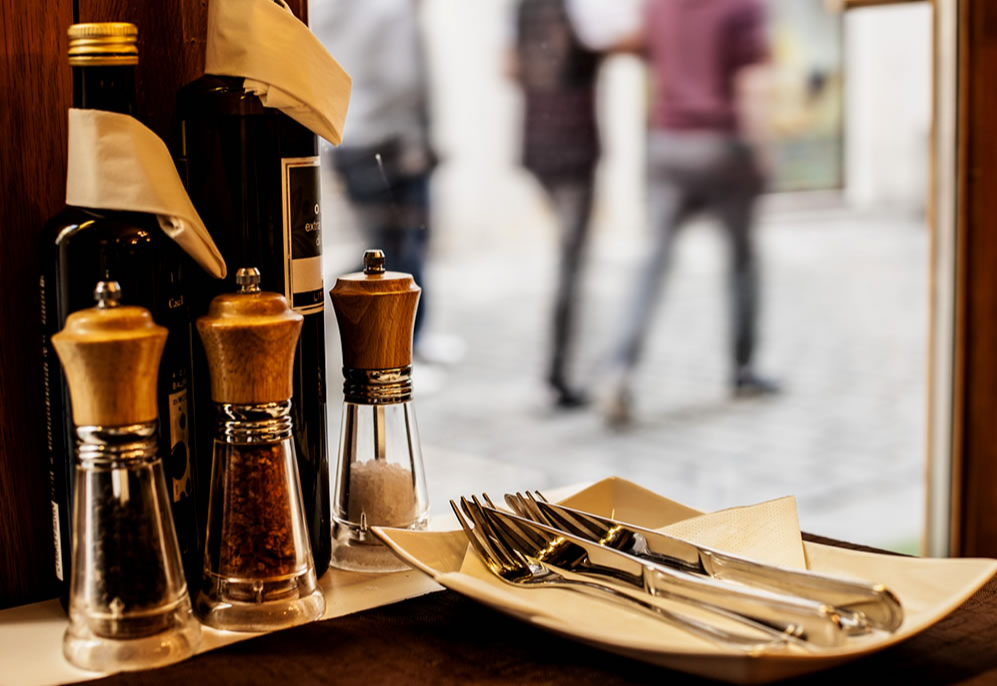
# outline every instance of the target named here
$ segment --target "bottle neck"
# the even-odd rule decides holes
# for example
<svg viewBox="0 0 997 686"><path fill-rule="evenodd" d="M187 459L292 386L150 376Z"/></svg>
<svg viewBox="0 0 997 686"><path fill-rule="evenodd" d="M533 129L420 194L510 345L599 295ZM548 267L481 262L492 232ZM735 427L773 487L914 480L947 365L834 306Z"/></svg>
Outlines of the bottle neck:
<svg viewBox="0 0 997 686"><path fill-rule="evenodd" d="M99 66L73 67L73 107L83 109L94 109L120 113L134 116L136 109L135 67L130 65L127 66Z"/></svg>

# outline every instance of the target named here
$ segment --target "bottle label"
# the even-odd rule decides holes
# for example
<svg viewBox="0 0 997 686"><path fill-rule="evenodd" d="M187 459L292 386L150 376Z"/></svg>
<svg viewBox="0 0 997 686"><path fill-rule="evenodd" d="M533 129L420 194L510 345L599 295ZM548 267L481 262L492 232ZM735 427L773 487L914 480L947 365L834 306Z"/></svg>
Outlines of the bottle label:
<svg viewBox="0 0 997 686"><path fill-rule="evenodd" d="M40 299L40 319L43 333L41 350L43 386L45 439L49 465L49 484L52 513L52 529L56 578L62 583L64 579L63 556L63 544L60 521L60 505L57 499L60 482L59 475L64 466L56 452L56 442L54 434L53 381L57 380L51 367L50 358L55 353L50 344L48 325L49 293L47 289L45 276L43 274L39 279Z"/></svg>
<svg viewBox="0 0 997 686"><path fill-rule="evenodd" d="M285 266L285 295L294 310L302 314L322 312L324 308L324 292L321 255L322 251L320 209L320 157L312 157L287 158L281 159L282 167L283 244Z"/></svg>
<svg viewBox="0 0 997 686"><path fill-rule="evenodd" d="M60 582L64 581L64 575L62 553L62 543L59 510L59 505L55 500L51 501L52 515L52 522L55 546L55 571L57 578Z"/></svg>
<svg viewBox="0 0 997 686"><path fill-rule="evenodd" d="M169 423L170 457L172 489L172 503L180 502L182 498L192 496L192 473L189 454L188 393L186 386L169 394Z"/></svg>

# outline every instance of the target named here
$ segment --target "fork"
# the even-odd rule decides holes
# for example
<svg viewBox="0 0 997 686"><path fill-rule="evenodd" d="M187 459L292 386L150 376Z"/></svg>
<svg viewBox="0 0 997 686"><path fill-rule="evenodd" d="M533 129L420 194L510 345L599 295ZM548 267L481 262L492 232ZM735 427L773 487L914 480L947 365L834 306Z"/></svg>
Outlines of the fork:
<svg viewBox="0 0 997 686"><path fill-rule="evenodd" d="M508 536L514 546L545 563L555 565L574 573L622 584L652 595L711 609L719 609L767 626L805 646L835 647L847 640L847 628L835 608L813 600L724 582L658 565L650 564L634 556L497 509L486 495L482 495L489 505L483 509L493 525Z"/></svg>
<svg viewBox="0 0 997 686"><path fill-rule="evenodd" d="M889 589L881 585L841 578L813 572L773 566L687 542L659 532L620 522L550 502L538 491L505 495L505 502L519 515L640 558L649 562L717 579L813 599L835 607L852 634L862 633L872 628L893 632L903 621L904 612L899 600Z"/></svg>
<svg viewBox="0 0 997 686"><path fill-rule="evenodd" d="M747 626L765 637L728 630L670 610L625 592L609 584L575 575L554 565L540 561L516 549L486 515L479 501L473 495L470 501L462 496L460 508L452 499L450 504L471 545L489 570L502 581L520 588L562 588L593 595L654 617L670 625L715 643L751 654L783 649L792 637L735 614L707 607L713 613Z"/></svg>

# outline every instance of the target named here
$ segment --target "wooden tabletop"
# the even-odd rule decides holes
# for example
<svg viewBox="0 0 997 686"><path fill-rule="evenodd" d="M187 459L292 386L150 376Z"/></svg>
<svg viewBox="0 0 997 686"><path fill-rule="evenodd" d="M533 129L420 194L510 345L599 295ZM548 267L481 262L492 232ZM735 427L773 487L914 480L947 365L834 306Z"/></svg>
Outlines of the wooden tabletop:
<svg viewBox="0 0 997 686"><path fill-rule="evenodd" d="M179 664L154 671L118 675L95 682L99 685L201 683L222 686L229 684L279 684L369 686L411 684L457 685L482 684L609 686L628 684L706 684L711 682L613 655L561 638L495 612L449 590L334 619L279 632L215 650ZM844 665L803 678L807 684L926 684L997 683L997 582L994 578L952 615L902 644ZM856 549L872 550L805 534L805 540Z"/></svg>

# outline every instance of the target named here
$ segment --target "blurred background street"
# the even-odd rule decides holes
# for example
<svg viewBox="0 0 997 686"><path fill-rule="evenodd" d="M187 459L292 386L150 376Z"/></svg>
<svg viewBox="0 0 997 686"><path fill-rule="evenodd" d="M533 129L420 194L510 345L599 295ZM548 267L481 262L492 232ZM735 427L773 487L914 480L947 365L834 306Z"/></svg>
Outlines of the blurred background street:
<svg viewBox="0 0 997 686"><path fill-rule="evenodd" d="M724 265L717 227L703 221L689 226L682 240L667 307L661 309L640 374L634 424L621 431L608 427L595 407L559 414L546 405L541 379L555 248L546 240L527 247L516 241L479 252L469 249L436 258L429 275L433 285L432 329L462 338L467 354L453 366L416 364L414 374L416 408L434 513L448 510L447 499L485 489L492 492L555 487L620 475L684 504L710 510L795 494L804 530L890 548L916 552L924 511L926 308L908 306L912 294L927 293L927 248L923 228L915 221L829 210L807 212L771 210L759 227L766 270L760 368L784 384L784 393L764 399L731 399L725 350ZM597 384L637 246L607 238L595 244L585 294L578 376ZM338 434L342 382L331 374L330 436ZM343 260L363 252L360 242L341 246ZM340 368L334 334L330 338L329 368Z"/></svg>
<svg viewBox="0 0 997 686"><path fill-rule="evenodd" d="M696 216L679 234L673 267L636 376L633 423L621 430L607 425L597 399L636 273L649 247L644 162L646 72L635 56L612 56L600 68L598 99L603 153L598 169L592 234L583 273L574 375L596 401L585 409L555 411L544 382L558 254L555 218L535 180L519 166L522 103L518 88L502 74L510 2L465 3L454 0L424 0L421 12L430 68L432 140L441 162L432 176L431 246L426 268L426 337L450 363L415 361L415 402L434 513L445 512L449 498L473 492L540 489L621 476L690 506L710 510L795 494L804 531L916 553L924 524L927 357L930 235L926 220L930 102L930 7L917 5L853 12L837 20L833 77L841 114L832 138L805 150L835 151L827 168L797 164L808 181L826 175L834 181L827 189L766 194L759 205L756 238L762 280L757 370L783 387L777 396L734 400L730 392L727 243L716 221ZM326 290L339 274L355 270L368 243L345 198L342 182L326 168L323 204ZM327 308L331 451L338 436L342 398L338 334L332 310ZM805 62L806 45L788 35L776 35L776 53Z"/></svg>

